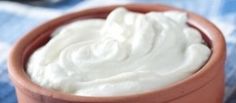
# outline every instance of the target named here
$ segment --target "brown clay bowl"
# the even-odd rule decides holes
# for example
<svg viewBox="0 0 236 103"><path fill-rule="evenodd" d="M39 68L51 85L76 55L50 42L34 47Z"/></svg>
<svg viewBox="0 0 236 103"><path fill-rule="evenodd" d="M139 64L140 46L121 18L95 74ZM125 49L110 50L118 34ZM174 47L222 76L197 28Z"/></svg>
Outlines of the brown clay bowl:
<svg viewBox="0 0 236 103"><path fill-rule="evenodd" d="M221 33L217 27L202 17L188 11L188 24L193 27L200 31L207 44L211 49L212 53L209 59L205 65L198 71L184 80L179 81L160 90L155 90L151 92L143 93L132 95L125 96L103 97L95 97L77 96L56 91L46 89L32 82L26 72L25 64L26 64L29 57L35 50L46 43L50 39L50 35L54 30L63 25L72 22L76 20L94 18L105 18L111 10L119 6L123 6L130 10L143 13L151 11L163 11L174 10L185 11L176 8L157 4L130 4L126 5L117 5L88 9L66 15L47 22L36 28L27 34L16 43L12 49L10 55L8 59L8 64L9 74L15 86L18 100L19 103L167 103L165 102L172 103L222 103L223 99L224 91L224 65L226 48L224 39Z"/></svg>

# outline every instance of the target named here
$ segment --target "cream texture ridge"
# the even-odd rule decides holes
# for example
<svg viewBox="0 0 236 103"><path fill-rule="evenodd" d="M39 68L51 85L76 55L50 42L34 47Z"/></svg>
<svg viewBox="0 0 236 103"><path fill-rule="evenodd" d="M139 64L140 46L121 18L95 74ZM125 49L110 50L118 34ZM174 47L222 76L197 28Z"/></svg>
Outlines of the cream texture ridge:
<svg viewBox="0 0 236 103"><path fill-rule="evenodd" d="M211 51L209 47L207 47L199 32L195 29L187 25L187 13L175 11L159 12L149 12L145 14L129 11L122 7L113 10L106 19L93 19L79 20L61 27L56 30L48 43L34 52L29 59L27 66L27 72L33 82L50 89L69 93L82 96L115 96L128 95L147 92L161 89L179 81L191 75L200 69L206 62L211 55Z"/></svg>

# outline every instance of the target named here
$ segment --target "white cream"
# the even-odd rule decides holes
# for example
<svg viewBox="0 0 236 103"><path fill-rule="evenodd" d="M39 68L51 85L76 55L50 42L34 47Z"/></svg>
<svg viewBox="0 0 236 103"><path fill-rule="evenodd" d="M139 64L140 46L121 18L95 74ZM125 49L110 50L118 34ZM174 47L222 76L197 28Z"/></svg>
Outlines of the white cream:
<svg viewBox="0 0 236 103"><path fill-rule="evenodd" d="M33 81L38 84L44 87L83 96L108 96L127 95L151 91L160 89L185 78L191 75L198 70L207 61L212 51L206 46L199 32L191 27L187 26L186 22L187 18L186 13L174 11L164 12L151 12L144 14L128 11L124 8L117 8L109 14L106 20L102 19L90 19L77 21L60 28L52 35L52 39L44 46L34 52L29 61L27 67L27 71Z"/></svg>

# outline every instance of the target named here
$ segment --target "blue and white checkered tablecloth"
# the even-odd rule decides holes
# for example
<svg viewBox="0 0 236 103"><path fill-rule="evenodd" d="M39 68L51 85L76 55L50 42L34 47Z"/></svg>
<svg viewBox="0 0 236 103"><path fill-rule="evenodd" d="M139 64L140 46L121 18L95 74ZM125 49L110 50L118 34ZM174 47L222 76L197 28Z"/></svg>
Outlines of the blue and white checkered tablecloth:
<svg viewBox="0 0 236 103"><path fill-rule="evenodd" d="M65 0L66 2L56 5L50 5L42 7L31 6L13 2L5 1L0 0L0 103L17 103L14 87L13 86L9 79L7 70L6 61L9 50L13 43L27 32L36 26L46 21L67 13L91 7L104 5L117 4L123 4L136 2L141 3L158 3L170 5L189 10L199 14L207 18L218 26L223 32L227 42L227 59L225 67L226 80L225 83L225 103L236 103L236 0L174 0L87 0L89 1L81 0Z"/></svg>

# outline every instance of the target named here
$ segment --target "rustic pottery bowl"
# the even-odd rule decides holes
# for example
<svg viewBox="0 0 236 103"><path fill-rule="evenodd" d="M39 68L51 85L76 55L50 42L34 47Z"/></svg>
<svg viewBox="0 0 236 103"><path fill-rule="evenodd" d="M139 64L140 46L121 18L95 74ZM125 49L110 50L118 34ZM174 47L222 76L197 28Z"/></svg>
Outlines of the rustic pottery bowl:
<svg viewBox="0 0 236 103"><path fill-rule="evenodd" d="M179 81L160 90L155 90L151 92L142 93L133 95L124 96L102 97L95 97L77 96L70 94L60 92L46 89L32 82L26 72L26 64L30 55L38 48L46 43L50 38L51 33L56 29L61 26L68 23L72 22L76 20L92 18L104 18L108 15L110 11L119 6L123 6L130 10L143 13L151 11L163 11L174 10L185 11L179 9L167 6L156 4L130 4L126 5L117 5L88 9L77 12L72 13L55 19L48 22L36 28L27 34L16 43L12 49L10 55L8 59L8 64L9 74L15 86L18 100L19 103L164 103L168 102L169 103L222 103L223 99L224 91L224 71L225 51L226 51L224 38L223 38L222 34L217 27L202 17L188 11L188 24L193 27L200 31L207 44L211 49L212 53L209 59L203 67L198 71L192 75L183 80Z"/></svg>

